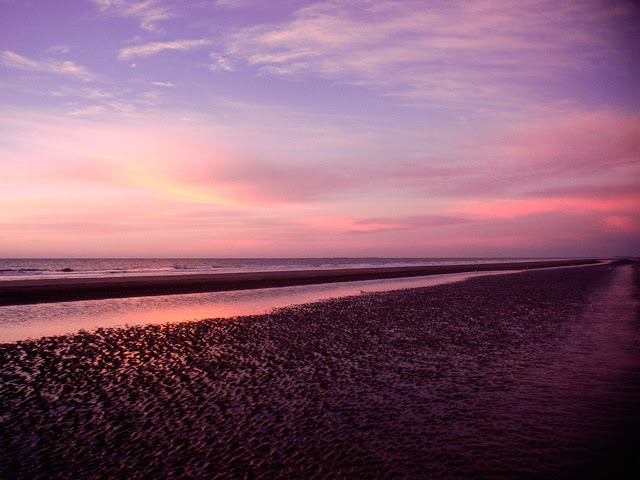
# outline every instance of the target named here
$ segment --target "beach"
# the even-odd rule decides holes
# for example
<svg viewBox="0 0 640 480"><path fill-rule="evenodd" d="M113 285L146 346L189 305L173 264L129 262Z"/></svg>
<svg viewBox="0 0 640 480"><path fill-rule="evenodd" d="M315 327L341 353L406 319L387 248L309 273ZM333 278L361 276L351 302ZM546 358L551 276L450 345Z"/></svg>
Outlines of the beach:
<svg viewBox="0 0 640 480"><path fill-rule="evenodd" d="M123 276L103 278L61 278L16 280L0 281L0 306L114 298L183 294L317 284L438 275L470 272L519 270L562 266L595 264L598 260L584 259L558 260L426 266L328 269L253 272L142 276Z"/></svg>
<svg viewBox="0 0 640 480"><path fill-rule="evenodd" d="M557 478L619 477L633 459L637 444L640 357L637 326L639 271L637 265L619 264L538 270L470 279L452 284L362 295L288 307L263 315L95 331L0 345L0 478Z"/></svg>

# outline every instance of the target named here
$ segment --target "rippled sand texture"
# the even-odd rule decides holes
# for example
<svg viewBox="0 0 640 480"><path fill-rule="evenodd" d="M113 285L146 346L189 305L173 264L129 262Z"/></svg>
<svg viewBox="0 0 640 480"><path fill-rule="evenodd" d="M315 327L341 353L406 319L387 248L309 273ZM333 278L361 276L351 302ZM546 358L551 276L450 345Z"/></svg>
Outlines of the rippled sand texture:
<svg viewBox="0 0 640 480"><path fill-rule="evenodd" d="M0 346L0 478L66 477L75 478L380 478L569 476L604 471L625 454L629 439L623 436L635 425L634 408L638 407L638 331L621 315L614 326L596 310L609 291L630 276L630 267L596 266L485 277L428 288L370 294L284 309L270 315L102 331Z"/></svg>

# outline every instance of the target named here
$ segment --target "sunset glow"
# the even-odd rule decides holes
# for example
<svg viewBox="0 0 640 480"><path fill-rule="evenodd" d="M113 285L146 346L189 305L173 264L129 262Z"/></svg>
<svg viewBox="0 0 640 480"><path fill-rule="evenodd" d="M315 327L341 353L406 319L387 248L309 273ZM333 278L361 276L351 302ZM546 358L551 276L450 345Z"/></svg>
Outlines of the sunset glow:
<svg viewBox="0 0 640 480"><path fill-rule="evenodd" d="M640 255L640 9L631 1L377 1L238 0L196 1L61 0L54 2L0 1L0 103L0 257L214 256L591 256Z"/></svg>

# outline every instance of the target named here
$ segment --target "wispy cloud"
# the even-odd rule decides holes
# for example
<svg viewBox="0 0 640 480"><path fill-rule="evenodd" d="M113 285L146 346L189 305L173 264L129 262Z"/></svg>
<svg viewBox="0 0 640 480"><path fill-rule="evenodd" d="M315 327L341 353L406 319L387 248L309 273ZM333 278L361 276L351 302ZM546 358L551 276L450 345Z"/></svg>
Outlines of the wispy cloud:
<svg viewBox="0 0 640 480"><path fill-rule="evenodd" d="M588 190L590 195L595 195L598 191L610 193L612 189L628 188L629 179L640 178L640 116L616 111L615 110L560 112L543 119L533 119L502 127L467 139L473 148L452 150L445 157L409 161L401 160L386 168L375 173L375 178L385 182L419 190L425 194L444 197L495 197L508 198L515 193L521 197L557 195L563 192Z"/></svg>
<svg viewBox="0 0 640 480"><path fill-rule="evenodd" d="M152 81L151 84L155 86L158 86L170 88L175 87L175 85L174 84L170 82L166 82Z"/></svg>
<svg viewBox="0 0 640 480"><path fill-rule="evenodd" d="M469 217L434 214L425 214L423 215L418 215L391 217L375 218L364 218L353 221L352 233L370 233L379 231L400 230L427 229L457 225L468 223L472 221Z"/></svg>
<svg viewBox="0 0 640 480"><path fill-rule="evenodd" d="M538 174L542 171L570 174L573 179L578 175L594 173L599 175L617 168L640 168L640 115L627 114L611 111L597 111L593 112L573 112L556 115L552 118L541 121L535 121L520 125L515 125L499 134L493 139L494 145L503 151L504 156L519 169L526 170L534 169Z"/></svg>
<svg viewBox="0 0 640 480"><path fill-rule="evenodd" d="M640 194L615 195L610 198L604 199L593 198L576 191L571 196L538 198L534 199L492 199L461 201L457 210L459 215L468 215L478 220L499 219L510 219L537 214L552 212L562 212L583 215L591 215L603 213L611 214L623 212L629 214L639 215Z"/></svg>
<svg viewBox="0 0 640 480"><path fill-rule="evenodd" d="M35 71L73 76L82 80L89 81L94 79L94 75L90 72L85 67L77 65L74 62L62 60L57 60L49 58L38 60L31 59L11 51L6 50L0 53L0 62L6 67L15 69Z"/></svg>
<svg viewBox="0 0 640 480"><path fill-rule="evenodd" d="M188 50L212 44L211 40L203 39L197 40L180 40L165 42L156 42L128 47L121 49L118 56L119 59L129 59L135 57L142 57L154 55L163 51L169 50L180 51Z"/></svg>
<svg viewBox="0 0 640 480"><path fill-rule="evenodd" d="M589 3L582 7L569 3L544 2L476 1L436 3L419 1L395 1L361 2L340 0L318 3L299 10L288 23L265 24L240 30L229 37L228 53L264 71L277 75L294 76L311 72L333 79L381 88L387 94L452 101L499 102L506 96L523 96L531 91L532 82L552 79L560 71L581 71L615 53L605 41L613 20L625 14L618 4L608 8L603 4Z"/></svg>
<svg viewBox="0 0 640 480"><path fill-rule="evenodd" d="M217 0L216 3L217 6L225 8L242 8L259 3L264 3L264 0Z"/></svg>
<svg viewBox="0 0 640 480"><path fill-rule="evenodd" d="M95 115L104 112L105 108L101 105L91 105L84 107L75 109L70 111L68 115L74 116L78 116Z"/></svg>
<svg viewBox="0 0 640 480"><path fill-rule="evenodd" d="M70 53L71 49L69 46L65 45L54 45L48 48L47 48L46 52L50 54L66 54Z"/></svg>
<svg viewBox="0 0 640 480"><path fill-rule="evenodd" d="M153 31L157 29L156 23L165 20L172 18L175 16L168 6L157 0L129 1L131 0L92 0L104 14L133 18L137 19L140 23L141 28L149 31Z"/></svg>
<svg viewBox="0 0 640 480"><path fill-rule="evenodd" d="M229 72L234 70L228 59L216 53L211 53L210 58L214 61L209 66L210 71L220 71L220 70Z"/></svg>
<svg viewBox="0 0 640 480"><path fill-rule="evenodd" d="M602 112L579 112L502 128L494 133L469 139L475 150L470 151L451 146L447 154L406 160L400 152L385 162L372 161L380 147L379 142L350 148L336 137L334 144L317 142L301 125L287 130L282 143L290 136L286 146L267 154L268 145L260 135L240 139L233 149L240 152L242 143L261 145L262 151L234 157L227 163L209 162L206 156L194 157L202 160L181 161L173 176L183 182L204 187L217 182L223 182L245 200L254 203L309 203L347 196L355 201L382 193L398 202L411 198L417 206L423 201L432 205L460 200L477 199L491 211L490 201L512 201L559 198L554 206L570 205L561 199L567 196L595 197L594 185L607 186L604 195L611 195L629 184L629 180L640 176L640 118L634 115L606 111ZM302 144L313 145L317 155L310 154L301 148ZM413 218L415 225L423 221L436 219L422 216ZM323 138L338 135L331 130L323 132ZM255 131L260 127L245 125L246 131ZM296 161L302 151L306 162ZM374 218L392 218L379 215ZM408 226L406 219L400 223ZM272 121L278 116L273 112Z"/></svg>

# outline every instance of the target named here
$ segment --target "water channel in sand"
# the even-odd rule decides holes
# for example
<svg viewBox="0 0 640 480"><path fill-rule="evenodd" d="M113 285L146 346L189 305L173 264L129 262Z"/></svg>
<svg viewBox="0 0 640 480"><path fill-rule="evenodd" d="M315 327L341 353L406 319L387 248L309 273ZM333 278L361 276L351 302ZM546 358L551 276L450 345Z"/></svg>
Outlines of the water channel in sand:
<svg viewBox="0 0 640 480"><path fill-rule="evenodd" d="M225 318L266 313L274 309L296 304L308 303L332 298L356 295L363 293L429 286L459 281L475 276L510 273L506 272L482 272L380 280L235 291L196 294L174 295L50 303L30 305L0 306L0 344L49 336L75 333L81 330L91 330L102 327L116 327L198 320L208 318Z"/></svg>

